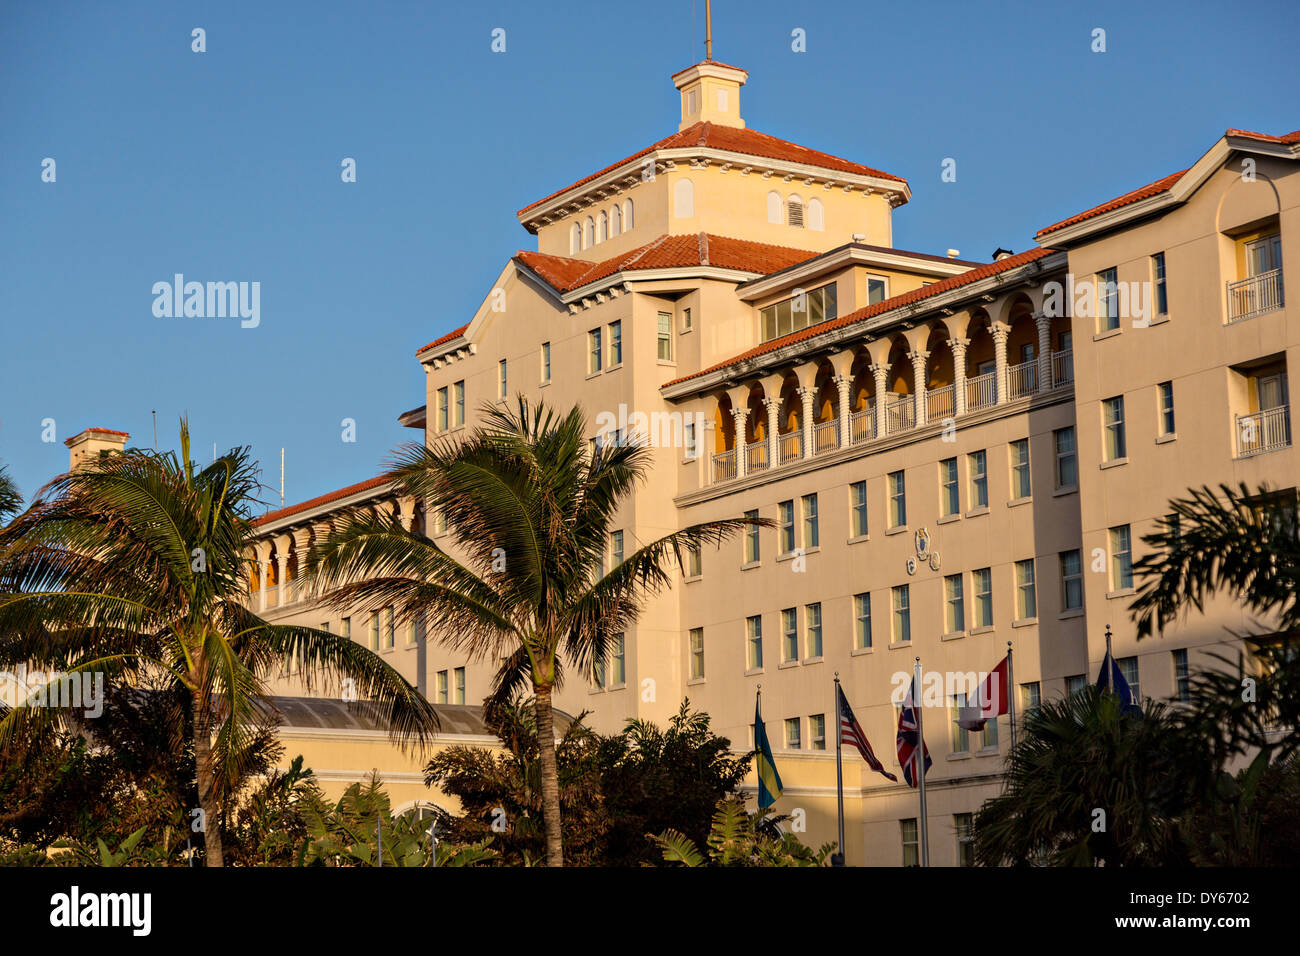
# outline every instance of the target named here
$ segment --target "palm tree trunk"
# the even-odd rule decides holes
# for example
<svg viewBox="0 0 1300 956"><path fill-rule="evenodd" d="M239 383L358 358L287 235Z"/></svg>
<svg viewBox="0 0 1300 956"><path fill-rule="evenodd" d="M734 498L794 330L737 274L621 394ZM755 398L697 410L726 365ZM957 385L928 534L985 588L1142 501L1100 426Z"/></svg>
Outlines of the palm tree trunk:
<svg viewBox="0 0 1300 956"><path fill-rule="evenodd" d="M194 745L199 803L202 810L206 867L224 867L220 809L215 793L215 782L212 770L210 727L208 704L196 695L194 703Z"/></svg>
<svg viewBox="0 0 1300 956"><path fill-rule="evenodd" d="M562 844L561 813L552 703L552 687L539 685L534 687L537 731L541 769L543 815L547 848L547 865L554 867L564 866Z"/></svg>

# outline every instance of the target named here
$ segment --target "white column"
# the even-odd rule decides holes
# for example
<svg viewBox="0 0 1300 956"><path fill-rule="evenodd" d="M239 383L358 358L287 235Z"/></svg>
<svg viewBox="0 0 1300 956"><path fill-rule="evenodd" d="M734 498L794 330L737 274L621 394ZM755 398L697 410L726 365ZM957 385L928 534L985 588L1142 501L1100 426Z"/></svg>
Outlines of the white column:
<svg viewBox="0 0 1300 956"><path fill-rule="evenodd" d="M768 468L776 467L779 460L779 417L781 401L779 394L774 397L765 397L763 401L767 414Z"/></svg>
<svg viewBox="0 0 1300 956"><path fill-rule="evenodd" d="M742 477L746 474L747 444L745 427L749 409L733 407L733 415L735 426L736 477Z"/></svg>
<svg viewBox="0 0 1300 956"><path fill-rule="evenodd" d="M926 398L927 387L925 363L930 353L925 350L915 350L908 353L913 366L914 378L914 414L915 426L919 428L926 424L927 417Z"/></svg>
<svg viewBox="0 0 1300 956"><path fill-rule="evenodd" d="M958 417L966 414L966 357L969 340L965 338L952 338L950 342L954 365L954 415Z"/></svg>
<svg viewBox="0 0 1300 956"><path fill-rule="evenodd" d="M875 405L876 437L884 436L888 431L888 425L886 413L887 395L886 391L889 366L883 363L873 363L870 367L874 379L875 393Z"/></svg>
<svg viewBox="0 0 1300 956"><path fill-rule="evenodd" d="M812 386L800 386L798 392L802 401L802 428L803 442L802 457L811 457L813 453L813 408L817 390Z"/></svg>
<svg viewBox="0 0 1300 956"><path fill-rule="evenodd" d="M1041 392L1050 390L1054 385L1052 378L1050 335L1051 319L1043 311L1033 313L1033 317L1036 323L1038 336L1038 359L1037 363L1038 375L1037 390Z"/></svg>
<svg viewBox="0 0 1300 956"><path fill-rule="evenodd" d="M834 376L834 382L837 386L839 399L839 440L841 449L849 446L851 439L850 410L850 394L852 382L852 376L842 374Z"/></svg>
<svg viewBox="0 0 1300 956"><path fill-rule="evenodd" d="M265 612L267 608L266 592L267 588L267 581L270 565L269 560L263 560L259 558L256 562L259 583L258 598L259 612Z"/></svg>
<svg viewBox="0 0 1300 956"><path fill-rule="evenodd" d="M1008 384L1007 375L1007 342L1009 334L1009 328L999 323L990 323L990 331L994 341L995 351L995 403L1000 405L1007 401Z"/></svg>

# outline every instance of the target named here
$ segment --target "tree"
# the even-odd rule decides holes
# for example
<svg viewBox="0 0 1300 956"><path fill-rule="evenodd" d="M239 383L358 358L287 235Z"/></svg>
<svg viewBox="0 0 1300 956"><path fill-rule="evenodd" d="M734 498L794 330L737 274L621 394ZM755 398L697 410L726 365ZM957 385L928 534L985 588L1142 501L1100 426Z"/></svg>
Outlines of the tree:
<svg viewBox="0 0 1300 956"><path fill-rule="evenodd" d="M428 447L414 446L399 455L391 474L399 494L421 499L428 513L443 516L464 558L459 560L419 534L404 530L398 517L355 513L336 523L330 535L312 550L311 567L330 590L329 598L336 607L400 607L404 620L423 620L440 641L477 659L502 660L494 684L494 698L507 701L528 686L535 701L548 865L563 866L562 824L552 698L567 665L586 678L604 660L616 635L633 625L646 599L671 584L670 565L682 566L686 549L721 543L755 522L741 517L699 524L648 542L602 575L613 520L622 501L649 473L651 451L635 443L588 443L586 419L578 407L562 414L520 396L516 412L487 405L482 426L464 439L445 438Z"/></svg>
<svg viewBox="0 0 1300 956"><path fill-rule="evenodd" d="M253 540L251 514L258 486L247 449L236 448L202 469L190 459L188 426L182 420L180 455L132 449L103 458L93 468L61 475L40 491L33 505L0 533L0 668L22 664L65 675L66 687L97 674L107 683L137 684L154 678L173 691L181 711L188 709L189 744L193 749L198 802L204 822L207 865L222 866L221 823L225 800L260 750L271 714L264 677L294 655L326 683L352 677L359 695L372 701L398 740L425 740L436 728L435 711L417 691L377 655L350 639L311 628L268 624L245 606L250 567L245 555ZM0 721L0 749L9 750L22 735L68 718L69 706L57 707L49 696L10 709Z"/></svg>
<svg viewBox="0 0 1300 956"><path fill-rule="evenodd" d="M0 525L17 512L21 509L23 499L16 485L8 473L7 466L0 465Z"/></svg>
<svg viewBox="0 0 1300 956"><path fill-rule="evenodd" d="M792 834L782 832L770 825L769 809L753 814L748 813L741 798L731 797L718 802L705 842L706 850L701 851L695 841L675 829L647 836L660 850L665 861L689 867L714 866L737 867L803 867L824 866L835 845L828 843L815 850L803 844Z"/></svg>

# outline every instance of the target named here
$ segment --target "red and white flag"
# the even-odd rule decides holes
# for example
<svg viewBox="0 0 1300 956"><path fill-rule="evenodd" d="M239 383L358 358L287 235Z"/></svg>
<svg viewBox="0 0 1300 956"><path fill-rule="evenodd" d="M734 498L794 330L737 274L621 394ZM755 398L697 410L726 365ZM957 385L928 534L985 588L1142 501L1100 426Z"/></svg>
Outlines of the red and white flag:
<svg viewBox="0 0 1300 956"><path fill-rule="evenodd" d="M1010 699L1010 689L1008 685L1009 658L1005 658L987 675L965 707L961 708L957 720L958 726L970 731L981 731L988 720L1009 713Z"/></svg>

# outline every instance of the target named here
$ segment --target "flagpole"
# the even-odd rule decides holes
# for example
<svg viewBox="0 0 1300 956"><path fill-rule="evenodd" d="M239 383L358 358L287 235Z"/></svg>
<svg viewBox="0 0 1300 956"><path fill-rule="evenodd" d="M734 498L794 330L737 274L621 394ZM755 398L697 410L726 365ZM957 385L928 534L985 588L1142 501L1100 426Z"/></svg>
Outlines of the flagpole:
<svg viewBox="0 0 1300 956"><path fill-rule="evenodd" d="M1013 651L1012 642L1008 639L1007 670L1007 686L1006 691L1009 697L1008 705L1009 709L1010 743L1010 748L1014 750L1016 738L1015 713L1016 687L1013 677Z"/></svg>
<svg viewBox="0 0 1300 956"><path fill-rule="evenodd" d="M839 865L843 866L845 862L845 829L844 806L842 779L842 759L841 755L842 733L842 716L840 704L841 698L840 682L836 670L834 680L836 701L835 712L837 797L838 825L838 848Z"/></svg>
<svg viewBox="0 0 1300 956"><path fill-rule="evenodd" d="M913 685L914 692L913 703L916 719L918 740L913 756L914 764L913 771L918 781L920 808L920 866L929 867L928 826L925 781L925 740L923 731L921 677L922 673L920 657L915 657Z"/></svg>

